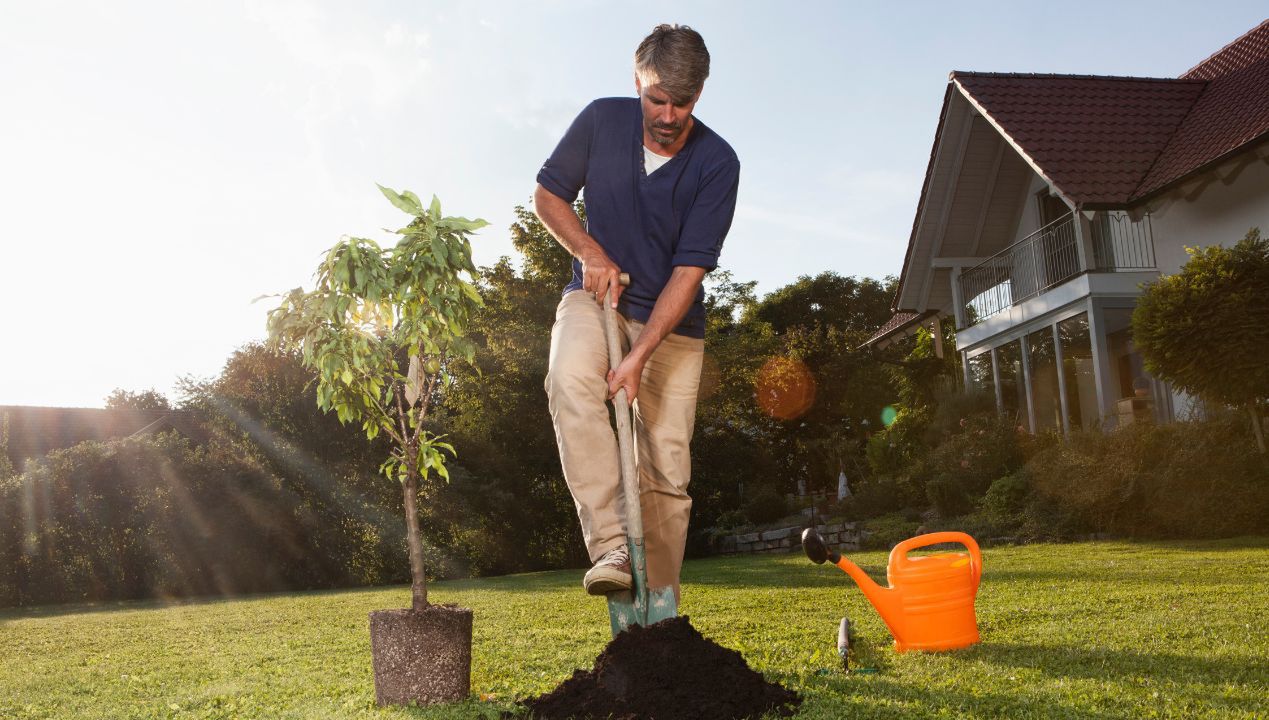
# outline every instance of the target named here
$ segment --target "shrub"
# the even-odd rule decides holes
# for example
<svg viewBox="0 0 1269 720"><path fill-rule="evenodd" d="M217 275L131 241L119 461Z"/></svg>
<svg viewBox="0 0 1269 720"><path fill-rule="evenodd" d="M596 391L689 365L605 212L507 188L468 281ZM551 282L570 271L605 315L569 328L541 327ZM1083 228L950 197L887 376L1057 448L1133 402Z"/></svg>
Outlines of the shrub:
<svg viewBox="0 0 1269 720"><path fill-rule="evenodd" d="M868 520L863 523L864 534L860 544L865 549L888 550L901 541L914 536L921 523L902 513L893 513Z"/></svg>
<svg viewBox="0 0 1269 720"><path fill-rule="evenodd" d="M853 495L837 504L837 513L849 519L857 520L880 516L919 504L923 504L925 500L922 488L915 483L910 476L904 475L893 477L883 475L865 479L855 485Z"/></svg>
<svg viewBox="0 0 1269 720"><path fill-rule="evenodd" d="M901 408L890 426L874 434L869 438L865 452L870 470L877 475L897 475L903 473L926 450L922 440L929 423L929 412L923 408L911 409Z"/></svg>
<svg viewBox="0 0 1269 720"><path fill-rule="evenodd" d="M1260 452L1265 453L1265 442L1259 427L1257 402L1269 399L1269 313L1269 305L1263 301L1269 293L1269 241L1261 238L1258 229L1253 229L1231 248L1215 245L1201 249L1187 248L1190 258L1179 272L1147 285L1133 314L1133 336L1149 371L1191 395L1249 409Z"/></svg>
<svg viewBox="0 0 1269 720"><path fill-rule="evenodd" d="M939 476L927 482L926 487L927 498L941 517L947 518L967 514L972 508L972 502L961 483L955 479L947 476Z"/></svg>
<svg viewBox="0 0 1269 720"><path fill-rule="evenodd" d="M959 391L941 394L939 400L932 413L925 431L927 443L932 446L937 445L946 438L963 432L968 418L979 418L994 417L996 413L995 395L991 393L975 391Z"/></svg>
<svg viewBox="0 0 1269 720"><path fill-rule="evenodd" d="M1025 508L1031 491L1030 484L1025 472L1017 472L994 480L981 501L982 513L989 518L1005 522L1016 520Z"/></svg>
<svg viewBox="0 0 1269 720"><path fill-rule="evenodd" d="M1159 425L1131 425L1108 434L1094 430L1073 433L1069 441L1040 450L1027 466L1037 498L1027 514L1046 513L1063 531L1086 531L1150 537L1217 537L1264 531L1264 518L1269 515L1269 464L1256 451L1248 428L1229 413L1205 421Z"/></svg>
<svg viewBox="0 0 1269 720"><path fill-rule="evenodd" d="M756 525L760 525L778 520L789 515L788 504L784 496L772 488L761 488L748 497L745 502L744 512L749 521Z"/></svg>

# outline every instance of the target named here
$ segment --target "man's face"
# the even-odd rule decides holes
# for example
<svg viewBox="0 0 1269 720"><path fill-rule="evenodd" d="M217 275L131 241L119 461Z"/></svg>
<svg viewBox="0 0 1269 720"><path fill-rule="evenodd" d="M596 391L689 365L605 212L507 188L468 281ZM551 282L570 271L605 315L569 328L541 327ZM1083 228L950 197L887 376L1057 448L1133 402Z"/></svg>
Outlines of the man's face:
<svg viewBox="0 0 1269 720"><path fill-rule="evenodd" d="M639 92L643 115L645 132L653 141L663 146L675 145L689 125L689 119L700 94L699 90L690 101L680 104L675 104L668 95L660 89L659 85L643 87L640 81L636 77L636 87Z"/></svg>

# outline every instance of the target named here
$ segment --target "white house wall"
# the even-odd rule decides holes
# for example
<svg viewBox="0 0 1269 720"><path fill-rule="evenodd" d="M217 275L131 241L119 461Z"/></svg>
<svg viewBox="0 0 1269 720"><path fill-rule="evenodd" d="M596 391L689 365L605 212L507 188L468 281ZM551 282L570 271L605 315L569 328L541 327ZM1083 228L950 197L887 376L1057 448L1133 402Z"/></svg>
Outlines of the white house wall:
<svg viewBox="0 0 1269 720"><path fill-rule="evenodd" d="M1151 220L1158 267L1163 274L1172 274L1178 271L1188 258L1184 246L1232 245L1244 237L1251 227L1260 227L1263 236L1269 235L1269 162L1256 158L1227 183L1210 175L1193 200L1187 200L1178 193L1152 205Z"/></svg>
<svg viewBox="0 0 1269 720"><path fill-rule="evenodd" d="M1048 183L1036 173L1028 167L1028 181L1023 208L1014 229L1012 242L1016 242L1025 238L1040 229L1040 209L1037 197L1038 193L1048 190Z"/></svg>

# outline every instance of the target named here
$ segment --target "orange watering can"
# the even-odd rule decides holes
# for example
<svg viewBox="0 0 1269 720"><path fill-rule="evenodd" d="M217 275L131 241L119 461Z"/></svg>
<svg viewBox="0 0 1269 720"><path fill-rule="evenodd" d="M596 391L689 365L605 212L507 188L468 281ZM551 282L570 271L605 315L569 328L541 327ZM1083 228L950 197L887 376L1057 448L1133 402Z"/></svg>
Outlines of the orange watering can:
<svg viewBox="0 0 1269 720"><path fill-rule="evenodd" d="M921 535L901 542L890 553L887 574L890 587L881 587L855 564L827 547L813 527L803 532L802 543L808 558L820 565L827 559L852 577L884 620L895 640L896 651L920 650L935 651L963 648L979 641L974 602L982 571L981 553L976 542L969 534L958 532L939 532ZM946 553L909 557L910 551L942 543L960 543L968 549L970 553Z"/></svg>

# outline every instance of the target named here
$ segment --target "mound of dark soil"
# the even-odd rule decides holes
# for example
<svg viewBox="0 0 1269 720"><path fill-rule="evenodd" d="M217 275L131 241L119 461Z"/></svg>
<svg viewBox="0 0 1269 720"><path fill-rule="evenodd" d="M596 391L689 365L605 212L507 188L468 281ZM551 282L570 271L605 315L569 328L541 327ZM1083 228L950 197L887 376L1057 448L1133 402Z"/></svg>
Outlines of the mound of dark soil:
<svg viewBox="0 0 1269 720"><path fill-rule="evenodd" d="M703 637L690 623L688 617L680 616L646 627L635 626L617 636L596 659L593 670L579 670L550 693L523 702L531 717L541 720L587 719L642 720L736 720L756 718L775 709L783 716L791 716L801 700L795 692L765 680L761 674L749 668L742 656Z"/></svg>

